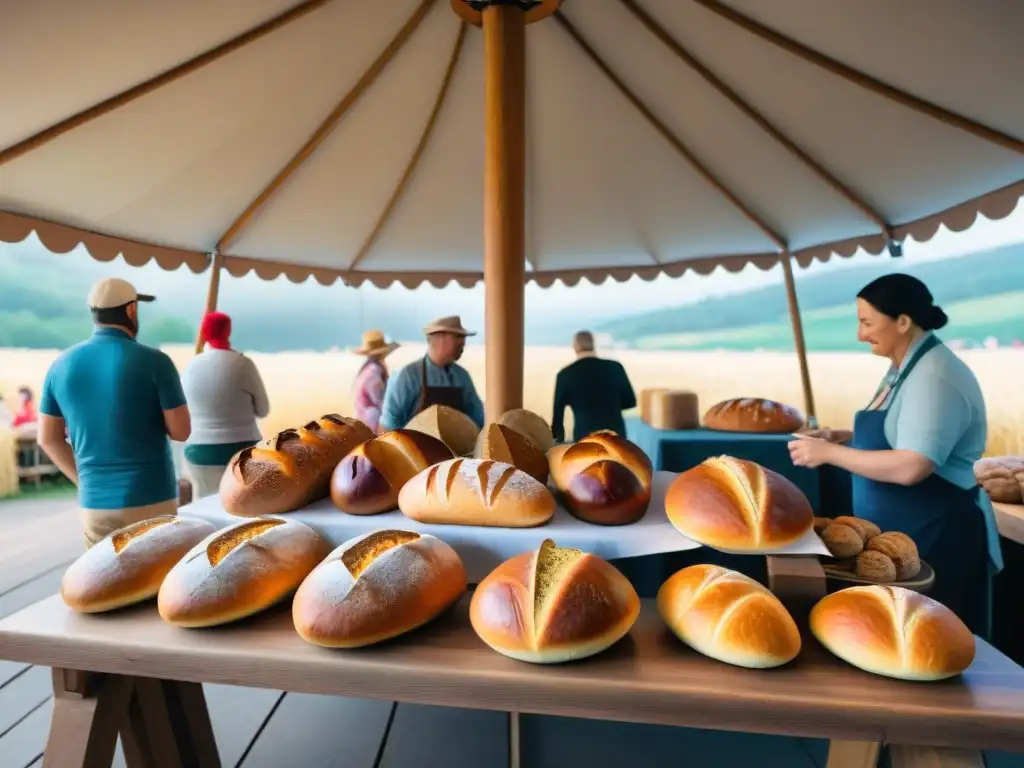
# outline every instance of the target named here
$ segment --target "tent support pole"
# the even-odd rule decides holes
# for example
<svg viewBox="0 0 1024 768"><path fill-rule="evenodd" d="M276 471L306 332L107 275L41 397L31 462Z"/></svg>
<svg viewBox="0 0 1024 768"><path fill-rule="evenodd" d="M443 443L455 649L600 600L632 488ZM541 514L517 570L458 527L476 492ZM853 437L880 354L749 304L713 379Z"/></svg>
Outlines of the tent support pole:
<svg viewBox="0 0 1024 768"><path fill-rule="evenodd" d="M219 292L220 276L223 261L222 257L218 252L214 252L213 256L205 308L206 313L217 310ZM195 346L195 354L198 355L202 352L205 341L202 335L201 326L198 331Z"/></svg>
<svg viewBox="0 0 1024 768"><path fill-rule="evenodd" d="M809 369L805 339L796 290L792 264L792 256L788 253L783 253L781 260L784 276L789 312L799 366L804 399L805 410L808 426L814 428L818 427Z"/></svg>
<svg viewBox="0 0 1024 768"><path fill-rule="evenodd" d="M509 5L491 5L482 12L485 70L485 122L484 263L485 304L486 418L488 422L496 421L506 410L522 407L523 396L525 277L525 14L520 8Z"/></svg>

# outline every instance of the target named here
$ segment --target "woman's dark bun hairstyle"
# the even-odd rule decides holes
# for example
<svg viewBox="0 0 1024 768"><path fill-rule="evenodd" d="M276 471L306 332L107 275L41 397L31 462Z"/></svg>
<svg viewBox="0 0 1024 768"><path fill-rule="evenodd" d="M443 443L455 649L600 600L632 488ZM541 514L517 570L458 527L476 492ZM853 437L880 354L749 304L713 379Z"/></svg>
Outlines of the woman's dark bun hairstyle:
<svg viewBox="0 0 1024 768"><path fill-rule="evenodd" d="M917 278L901 273L893 273L878 278L867 285L856 296L864 300L880 312L893 319L906 315L918 326L927 332L940 329L948 323L948 316L939 306L935 305L932 295L925 284Z"/></svg>

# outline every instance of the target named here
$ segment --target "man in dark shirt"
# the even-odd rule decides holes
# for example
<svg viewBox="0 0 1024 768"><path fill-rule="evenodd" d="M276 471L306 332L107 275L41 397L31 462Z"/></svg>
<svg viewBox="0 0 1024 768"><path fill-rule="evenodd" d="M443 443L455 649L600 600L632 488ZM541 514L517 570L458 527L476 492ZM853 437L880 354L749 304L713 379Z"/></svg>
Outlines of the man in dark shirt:
<svg viewBox="0 0 1024 768"><path fill-rule="evenodd" d="M577 441L598 430L611 430L625 437L625 428L622 412L636 406L635 394L624 367L617 361L599 358L595 355L593 334L582 330L575 335L573 345L577 360L559 372L556 379L552 432L556 441L565 441L564 414L566 406L572 409L574 422L573 439Z"/></svg>

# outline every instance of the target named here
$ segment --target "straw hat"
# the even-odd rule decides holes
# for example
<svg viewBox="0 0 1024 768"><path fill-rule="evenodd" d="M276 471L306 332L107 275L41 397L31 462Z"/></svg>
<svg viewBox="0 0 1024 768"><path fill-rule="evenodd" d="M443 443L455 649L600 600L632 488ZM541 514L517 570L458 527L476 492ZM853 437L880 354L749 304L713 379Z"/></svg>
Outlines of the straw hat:
<svg viewBox="0 0 1024 768"><path fill-rule="evenodd" d="M475 336L476 332L466 330L462 325L460 316L449 316L436 319L424 328L424 334L428 336L435 333L448 333L464 337L469 336Z"/></svg>
<svg viewBox="0 0 1024 768"><path fill-rule="evenodd" d="M387 342L382 331L375 329L364 332L362 336L362 345L352 351L356 354L363 355L369 357L384 357L388 355L400 346L397 342Z"/></svg>

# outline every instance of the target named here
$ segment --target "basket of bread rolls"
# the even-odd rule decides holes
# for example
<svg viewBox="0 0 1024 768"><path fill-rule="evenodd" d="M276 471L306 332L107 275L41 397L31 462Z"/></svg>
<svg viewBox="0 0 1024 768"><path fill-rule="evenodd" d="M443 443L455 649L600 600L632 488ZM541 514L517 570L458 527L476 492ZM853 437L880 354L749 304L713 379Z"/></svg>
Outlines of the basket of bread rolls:
<svg viewBox="0 0 1024 768"><path fill-rule="evenodd" d="M912 580L922 572L922 564L915 541L907 535L896 531L882 532L877 525L867 520L850 516L840 516L833 519L817 517L813 520L815 529L833 557L822 560L826 575L847 579L851 576L863 581L880 584L890 584Z"/></svg>

